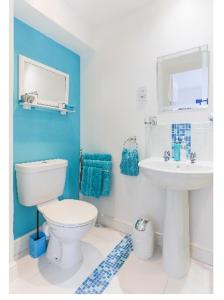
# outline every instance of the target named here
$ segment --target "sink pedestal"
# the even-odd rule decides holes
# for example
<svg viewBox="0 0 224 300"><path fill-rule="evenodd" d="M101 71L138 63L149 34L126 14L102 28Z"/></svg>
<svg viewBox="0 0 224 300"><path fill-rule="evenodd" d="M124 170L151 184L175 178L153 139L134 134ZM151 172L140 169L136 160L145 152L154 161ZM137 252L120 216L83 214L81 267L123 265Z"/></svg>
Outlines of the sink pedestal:
<svg viewBox="0 0 224 300"><path fill-rule="evenodd" d="M190 260L189 237L189 212L188 191L183 191L167 189L167 195L166 204L164 225L163 242L163 260L164 268L168 275L175 278L180 278L186 275L188 271L189 267Z"/></svg>

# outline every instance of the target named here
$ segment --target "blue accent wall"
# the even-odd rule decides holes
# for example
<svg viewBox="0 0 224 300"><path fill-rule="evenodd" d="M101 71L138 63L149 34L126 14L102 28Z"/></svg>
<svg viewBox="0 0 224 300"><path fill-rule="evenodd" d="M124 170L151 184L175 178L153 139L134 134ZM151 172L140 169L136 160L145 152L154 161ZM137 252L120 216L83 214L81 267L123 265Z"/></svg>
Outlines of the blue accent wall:
<svg viewBox="0 0 224 300"><path fill-rule="evenodd" d="M80 149L80 57L68 49L17 19L14 19L14 45L15 49L14 66L14 144L13 148L14 152L14 164L17 163L49 159L58 158L68 159L68 165L65 190L62 198L79 198L78 187L79 153ZM60 113L55 111L25 110L18 105L19 85L19 56L20 54L59 70L68 74L70 79L69 86L69 103L75 105L76 111L65 116L60 115ZM19 204L17 193L15 170L14 171L14 240L34 229L36 224L36 207L26 207Z"/></svg>

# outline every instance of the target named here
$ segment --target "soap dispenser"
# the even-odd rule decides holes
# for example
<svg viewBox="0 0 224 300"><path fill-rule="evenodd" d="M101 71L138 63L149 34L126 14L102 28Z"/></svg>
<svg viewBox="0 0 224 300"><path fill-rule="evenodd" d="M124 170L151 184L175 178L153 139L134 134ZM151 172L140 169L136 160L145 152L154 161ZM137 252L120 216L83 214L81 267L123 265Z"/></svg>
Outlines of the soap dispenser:
<svg viewBox="0 0 224 300"><path fill-rule="evenodd" d="M176 140L174 144L174 160L176 161L180 161L180 157L181 159L180 154L181 146L177 137Z"/></svg>
<svg viewBox="0 0 224 300"><path fill-rule="evenodd" d="M185 161L183 162L187 161L187 148L185 135L183 135L181 143L180 156L181 161Z"/></svg>

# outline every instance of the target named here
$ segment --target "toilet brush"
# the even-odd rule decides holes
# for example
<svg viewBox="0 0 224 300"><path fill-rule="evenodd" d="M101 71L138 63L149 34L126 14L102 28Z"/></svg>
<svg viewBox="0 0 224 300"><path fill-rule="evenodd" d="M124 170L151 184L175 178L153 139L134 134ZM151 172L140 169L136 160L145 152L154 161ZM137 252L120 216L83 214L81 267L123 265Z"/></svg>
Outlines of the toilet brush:
<svg viewBox="0 0 224 300"><path fill-rule="evenodd" d="M37 208L36 219L36 240L40 239L39 238L39 211Z"/></svg>

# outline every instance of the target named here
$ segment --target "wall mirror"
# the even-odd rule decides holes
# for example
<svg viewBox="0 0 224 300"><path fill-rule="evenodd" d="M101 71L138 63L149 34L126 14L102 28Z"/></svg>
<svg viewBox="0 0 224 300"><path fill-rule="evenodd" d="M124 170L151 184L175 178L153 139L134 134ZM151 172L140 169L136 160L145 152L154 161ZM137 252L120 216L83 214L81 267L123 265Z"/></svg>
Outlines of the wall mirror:
<svg viewBox="0 0 224 300"><path fill-rule="evenodd" d="M208 107L209 63L209 54L207 45L199 47L173 54L157 58L157 96L160 112L167 111L173 111L189 109L203 109Z"/></svg>
<svg viewBox="0 0 224 300"><path fill-rule="evenodd" d="M69 75L48 66L40 63L24 56L20 56L20 68L19 95L21 99L30 103L42 105L55 107L59 107L64 104L68 103L69 79Z"/></svg>

